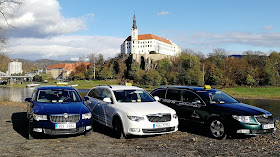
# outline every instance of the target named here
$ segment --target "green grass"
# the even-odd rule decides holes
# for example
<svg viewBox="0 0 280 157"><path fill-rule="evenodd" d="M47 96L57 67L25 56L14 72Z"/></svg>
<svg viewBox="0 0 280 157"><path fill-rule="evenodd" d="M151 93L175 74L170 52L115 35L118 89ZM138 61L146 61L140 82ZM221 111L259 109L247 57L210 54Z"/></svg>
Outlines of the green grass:
<svg viewBox="0 0 280 157"><path fill-rule="evenodd" d="M248 98L265 99L280 99L280 87L268 86L270 87L240 87L226 88L222 88L221 90L230 95L237 98Z"/></svg>
<svg viewBox="0 0 280 157"><path fill-rule="evenodd" d="M251 87L253 88L247 87L239 87L223 88L219 88L219 89L232 96L238 98L245 98L264 99L280 99L280 87L268 86L264 87ZM91 80L87 81L83 80L76 80L72 82L69 83L72 85L78 85L78 86L74 88L83 89L89 89L95 86L100 85L116 85L120 84L120 80L113 79L111 80ZM10 87L22 88L26 87L26 85L31 83L32 82L23 82L23 84L18 83L16 84L11 85ZM151 86L138 86L144 89L150 91L156 88L157 87ZM51 81L48 83L40 83L38 84L45 85L56 85L55 81ZM139 85L134 84L132 84L137 86ZM34 82L32 83L37 83L38 82Z"/></svg>
<svg viewBox="0 0 280 157"><path fill-rule="evenodd" d="M72 85L78 85L78 86L74 88L82 89L89 89L95 86L100 85L116 85L120 84L120 81L118 80L113 79L111 80L88 80L90 81L82 80L76 80L69 83ZM48 83L36 82L22 82L22 84L19 82L18 82L14 84L8 86L10 87L21 88L25 88L26 86L27 85L32 83L36 84L47 85L56 85L56 82L54 81L49 81Z"/></svg>

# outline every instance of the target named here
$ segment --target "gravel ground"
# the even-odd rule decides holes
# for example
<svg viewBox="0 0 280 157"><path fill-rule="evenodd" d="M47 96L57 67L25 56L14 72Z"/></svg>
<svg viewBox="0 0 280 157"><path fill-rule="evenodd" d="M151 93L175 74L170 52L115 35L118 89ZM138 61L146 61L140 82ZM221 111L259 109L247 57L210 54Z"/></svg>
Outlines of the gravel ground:
<svg viewBox="0 0 280 157"><path fill-rule="evenodd" d="M27 135L27 124L25 103L0 102L0 148L1 156L64 156L130 156L212 156L280 156L279 130L277 130L275 134L252 137L247 137L229 138L222 140L217 140L207 137L202 130L197 130L186 127L180 128L178 132L174 133L157 136L139 137L134 137L127 139L114 139L112 136L112 131L105 127L98 125L94 125L93 133L89 136L80 135L48 137L40 139L30 140L26 139Z"/></svg>

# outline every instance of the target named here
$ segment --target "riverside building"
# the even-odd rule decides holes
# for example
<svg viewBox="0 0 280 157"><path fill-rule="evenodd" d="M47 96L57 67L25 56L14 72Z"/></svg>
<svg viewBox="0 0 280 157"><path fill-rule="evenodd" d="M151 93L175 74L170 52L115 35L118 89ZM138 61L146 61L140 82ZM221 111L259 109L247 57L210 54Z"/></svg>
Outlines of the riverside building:
<svg viewBox="0 0 280 157"><path fill-rule="evenodd" d="M131 31L131 36L127 37L127 39L122 43L121 48L121 53L124 54L129 54L133 55L133 58L137 60L141 57L144 57L145 59L149 57L155 60L158 60L163 58L167 56L175 56L181 53L181 48L170 40L151 34L148 34L138 35L138 29L136 23L136 19L135 14L133 20L133 25Z"/></svg>

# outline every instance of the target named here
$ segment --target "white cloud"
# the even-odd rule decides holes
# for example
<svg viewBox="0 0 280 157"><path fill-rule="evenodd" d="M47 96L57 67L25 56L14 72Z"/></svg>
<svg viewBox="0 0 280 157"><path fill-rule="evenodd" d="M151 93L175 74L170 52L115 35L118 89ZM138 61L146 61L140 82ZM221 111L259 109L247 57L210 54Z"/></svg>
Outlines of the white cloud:
<svg viewBox="0 0 280 157"><path fill-rule="evenodd" d="M170 13L167 11L163 11L156 14L159 16L169 15L168 14Z"/></svg>
<svg viewBox="0 0 280 157"><path fill-rule="evenodd" d="M60 10L61 9L57 0L24 0L22 5L17 11L14 18L8 22L15 27L10 29L7 34L12 37L46 37L56 35L60 35L68 33L72 33L85 28L85 23L83 17L77 18L66 18L61 15ZM89 14L86 16L91 16L94 14Z"/></svg>
<svg viewBox="0 0 280 157"><path fill-rule="evenodd" d="M275 27L272 25L267 25L269 26L265 26L264 29L265 30L271 30Z"/></svg>
<svg viewBox="0 0 280 157"><path fill-rule="evenodd" d="M46 59L65 60L76 60L80 57L87 57L90 53L101 54L106 58L111 57L115 57L120 51L120 45L124 39L120 38L106 36L66 36L62 35L58 36L46 38L10 38L9 43L10 52L7 54L12 58L22 58L32 60L36 60L44 58Z"/></svg>
<svg viewBox="0 0 280 157"><path fill-rule="evenodd" d="M189 48L198 51L206 52L210 52L215 48L223 48L227 50L229 49L233 51L243 51L251 50L252 47L255 50L262 51L279 50L280 48L280 33L260 33L238 32L231 32L217 33L201 32L197 32L193 34L187 34L183 35L184 33L179 34L181 35L175 35L178 37L173 37L173 41L178 43L182 48L182 49L187 48Z"/></svg>

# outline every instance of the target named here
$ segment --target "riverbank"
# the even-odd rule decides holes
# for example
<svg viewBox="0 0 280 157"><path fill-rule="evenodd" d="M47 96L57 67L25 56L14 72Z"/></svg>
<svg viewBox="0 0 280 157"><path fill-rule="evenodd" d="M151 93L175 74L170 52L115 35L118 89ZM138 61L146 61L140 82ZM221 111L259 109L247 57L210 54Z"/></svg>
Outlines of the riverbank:
<svg viewBox="0 0 280 157"><path fill-rule="evenodd" d="M265 86L265 87L241 87L223 88L219 89L226 93L232 96L233 97L237 98L262 99L272 99L279 100L280 98L280 87L268 86L270 87Z"/></svg>
<svg viewBox="0 0 280 157"><path fill-rule="evenodd" d="M280 133L278 129L274 134L251 137L243 137L229 138L222 140L216 140L206 136L204 130L194 129L189 127L180 125L178 132L156 136L134 137L127 139L116 139L112 137L112 131L105 127L96 124L90 136L77 135L71 136L60 136L48 137L32 140L27 140L27 131L28 125L26 117L26 108L24 103L4 102L0 102L0 138L2 139L0 142L1 147L0 148L1 156L7 157L12 156L20 156L24 157L35 156L63 156L67 155L72 157L77 156L137 156L141 157L148 156L245 156L279 156L280 152ZM275 126L280 127L279 122Z"/></svg>
<svg viewBox="0 0 280 157"><path fill-rule="evenodd" d="M259 99L275 99L279 100L280 98L280 87L271 86L259 87L251 87L247 86L249 87L236 87L226 88L220 87L216 88L219 89L235 98L240 98ZM84 80L76 80L68 83L75 86L75 88L80 89L90 89L95 86L100 85L117 85L121 84L121 80L112 79L108 80L88 80L90 81ZM24 88L28 85L32 82L24 82L22 83L18 82L17 84L14 84L7 87ZM144 89L150 91L158 87L159 86L139 86ZM56 85L56 81L51 81L47 83L42 83L34 82L32 83L38 84L36 83L43 85ZM7 86L0 85L0 86L5 87Z"/></svg>

